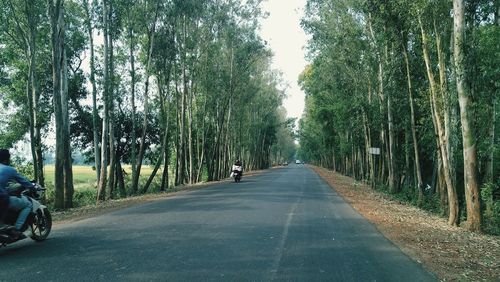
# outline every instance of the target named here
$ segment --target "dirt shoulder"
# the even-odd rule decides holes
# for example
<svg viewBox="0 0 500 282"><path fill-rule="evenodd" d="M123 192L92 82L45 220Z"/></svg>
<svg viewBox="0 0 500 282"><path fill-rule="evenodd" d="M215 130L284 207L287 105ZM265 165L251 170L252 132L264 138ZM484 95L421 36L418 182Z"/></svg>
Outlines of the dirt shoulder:
<svg viewBox="0 0 500 282"><path fill-rule="evenodd" d="M389 239L410 257L422 264L429 271L436 274L441 281L500 281L500 237L471 233L461 228L448 226L445 219L412 206L400 203L391 199L387 196L371 189L368 185L358 182L351 178L319 167L309 166L315 171L352 206L361 214L370 221Z"/></svg>

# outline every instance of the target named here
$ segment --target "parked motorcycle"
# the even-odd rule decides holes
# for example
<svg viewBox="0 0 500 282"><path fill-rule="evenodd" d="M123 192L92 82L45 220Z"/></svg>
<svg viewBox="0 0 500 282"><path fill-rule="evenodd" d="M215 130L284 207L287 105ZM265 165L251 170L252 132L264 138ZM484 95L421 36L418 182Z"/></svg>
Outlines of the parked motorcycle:
<svg viewBox="0 0 500 282"><path fill-rule="evenodd" d="M19 231L24 232L19 236L15 236L10 229L3 229L0 233L0 247L2 247L20 240L27 238L26 234L29 228L28 236L35 241L42 241L46 239L51 231L52 223L51 215L47 207L41 204L40 201L46 189L35 183L35 189L28 189L22 188L18 190L10 192L11 196L24 196L28 198L28 200L32 202L32 209L26 220L23 228ZM14 225L17 219L19 213L10 209L4 219L4 223L11 225Z"/></svg>

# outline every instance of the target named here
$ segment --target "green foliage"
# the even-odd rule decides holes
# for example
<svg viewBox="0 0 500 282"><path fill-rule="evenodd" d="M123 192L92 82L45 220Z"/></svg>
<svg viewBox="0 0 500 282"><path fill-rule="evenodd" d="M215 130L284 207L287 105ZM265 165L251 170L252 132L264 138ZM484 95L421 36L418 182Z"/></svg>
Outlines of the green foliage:
<svg viewBox="0 0 500 282"><path fill-rule="evenodd" d="M434 77L435 89L438 96L436 110L442 122L447 124L445 139L452 167L450 173L461 203L461 216L466 218L463 176L464 165L459 107L455 84L451 44L449 39L454 31L450 12L453 8L450 1L357 1L353 0L339 1L309 0L302 23L304 30L312 36L307 47L311 64L305 68L299 79L301 85L306 94L305 112L300 122L300 157L316 164L335 169L358 180L373 181L383 191L388 190L384 185L389 183L395 199L417 205L424 209L439 213L442 209L439 195L430 193L433 189L427 190L421 199L416 186L414 141L418 146L419 165L424 186L436 184L438 177L438 146L430 93L429 72ZM498 143L494 137L498 135L498 80L499 68L498 35L500 31L491 1L482 3L477 2L467 4L467 60L468 84L474 109L471 114L476 138L475 142L478 156L479 183L492 180L499 172ZM421 28L425 31L430 65L424 59L423 38ZM493 226L497 223L485 214L484 226ZM369 148L380 148L381 155L373 156L368 153ZM414 116L410 115L410 89L414 108ZM412 133L412 117L415 122L415 142ZM373 164L375 172L371 173L371 159L375 160ZM443 63L438 61L438 54L443 55ZM491 213L494 204L487 204ZM394 180L389 177L392 171Z"/></svg>
<svg viewBox="0 0 500 282"><path fill-rule="evenodd" d="M73 204L75 208L78 207L96 205L97 191L94 187L87 187L89 186L81 188L75 189L73 197ZM48 206L52 210L54 209L55 195L55 190L52 182L45 185L46 190L45 195L45 199L44 204Z"/></svg>
<svg viewBox="0 0 500 282"><path fill-rule="evenodd" d="M86 187L88 188L76 189L73 197L74 207L79 207L93 205L96 203L97 195L97 189L96 189L92 187Z"/></svg>
<svg viewBox="0 0 500 282"><path fill-rule="evenodd" d="M34 178L34 173L33 164L30 162L28 162L22 158L17 156L13 156L12 158L11 156L11 165L16 168L18 172L29 180L33 180Z"/></svg>
<svg viewBox="0 0 500 282"><path fill-rule="evenodd" d="M498 235L500 235L500 179L497 179L496 183L485 183L481 189L482 208L483 216L483 227L487 233Z"/></svg>

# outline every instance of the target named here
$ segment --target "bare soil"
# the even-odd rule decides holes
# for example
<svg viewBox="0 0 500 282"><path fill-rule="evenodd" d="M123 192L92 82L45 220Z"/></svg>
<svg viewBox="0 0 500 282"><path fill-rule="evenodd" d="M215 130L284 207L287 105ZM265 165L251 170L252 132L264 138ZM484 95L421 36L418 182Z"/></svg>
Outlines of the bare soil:
<svg viewBox="0 0 500 282"><path fill-rule="evenodd" d="M371 222L389 239L398 246L405 253L421 264L429 271L435 274L442 281L500 281L500 237L473 233L459 227L448 226L446 219L392 199L388 196L373 190L370 186L340 174L319 167L309 166L314 170L339 194L362 215Z"/></svg>

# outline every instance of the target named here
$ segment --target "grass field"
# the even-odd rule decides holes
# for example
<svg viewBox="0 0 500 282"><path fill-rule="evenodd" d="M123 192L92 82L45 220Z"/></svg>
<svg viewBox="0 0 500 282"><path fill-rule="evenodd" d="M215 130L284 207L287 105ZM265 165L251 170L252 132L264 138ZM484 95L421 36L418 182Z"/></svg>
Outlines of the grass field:
<svg viewBox="0 0 500 282"><path fill-rule="evenodd" d="M73 203L74 207L79 207L91 205L95 205L97 193L97 186L96 173L91 166L79 166L73 165L73 180L74 188ZM46 204L52 207L54 200L54 181L55 165L44 165L45 184L45 188L47 188L47 193L46 195L47 199ZM147 180L151 174L153 169L151 166L143 165L141 169L141 174L139 187L141 187ZM125 184L127 192L130 187L132 173L130 165L124 165L123 167L125 171ZM162 167L156 175L149 191L154 192L158 190L161 181Z"/></svg>
<svg viewBox="0 0 500 282"><path fill-rule="evenodd" d="M96 171L90 166L73 166L73 181L75 189L92 187L96 187ZM45 179L47 183L54 183L54 179L55 165L44 165L44 171ZM152 172L152 167L143 165L141 169L141 180L142 180L150 176ZM132 171L130 165L124 165L123 167L129 178L131 177ZM161 177L161 171L160 169L155 178Z"/></svg>

